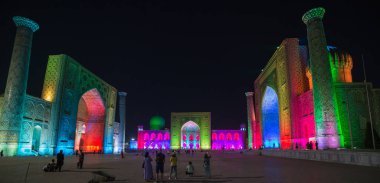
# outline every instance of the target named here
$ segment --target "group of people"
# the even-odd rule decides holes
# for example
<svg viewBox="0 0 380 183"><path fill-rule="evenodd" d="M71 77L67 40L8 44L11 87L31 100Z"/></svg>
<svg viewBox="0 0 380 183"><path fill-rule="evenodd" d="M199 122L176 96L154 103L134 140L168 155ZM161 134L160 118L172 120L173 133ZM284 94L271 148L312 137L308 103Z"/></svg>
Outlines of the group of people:
<svg viewBox="0 0 380 183"><path fill-rule="evenodd" d="M145 152L144 156L144 160L142 166L144 170L144 177L145 181L150 181L154 179L153 176L153 169L152 162L153 160L149 153L150 152ZM158 151L160 152L156 152L156 156L155 160L156 164L156 181L160 180L159 179L163 180L164 168L165 160L165 156L162 152L162 150ZM170 169L169 180L173 179L177 179L177 166L178 158L175 152L173 152L169 160L170 162ZM204 166L205 173L207 178L211 178L211 174L210 161L211 156L207 152L204 157L203 168ZM189 161L186 167L185 171L186 175L191 176L193 176L195 170L193 165L191 161Z"/></svg>
<svg viewBox="0 0 380 183"><path fill-rule="evenodd" d="M57 155L57 163L55 163L55 159L52 159L52 161L43 167L43 171L48 172L53 172L57 171L61 172L62 167L64 163L64 155L62 150L60 150L60 151Z"/></svg>
<svg viewBox="0 0 380 183"><path fill-rule="evenodd" d="M306 148L310 150L314 149L313 148L313 143L314 142L310 141L306 143ZM315 145L315 149L318 150L318 143L316 140L314 144Z"/></svg>
<svg viewBox="0 0 380 183"><path fill-rule="evenodd" d="M48 172L53 172L57 171L61 172L62 167L64 163L64 157L63 150L59 150L61 151L56 155L57 161L55 164L55 159L52 159L52 161L43 167L43 171ZM84 153L81 149L79 154L77 150L76 152L76 156L80 156L79 157L77 164L77 168L78 168L82 169L83 167L84 157Z"/></svg>

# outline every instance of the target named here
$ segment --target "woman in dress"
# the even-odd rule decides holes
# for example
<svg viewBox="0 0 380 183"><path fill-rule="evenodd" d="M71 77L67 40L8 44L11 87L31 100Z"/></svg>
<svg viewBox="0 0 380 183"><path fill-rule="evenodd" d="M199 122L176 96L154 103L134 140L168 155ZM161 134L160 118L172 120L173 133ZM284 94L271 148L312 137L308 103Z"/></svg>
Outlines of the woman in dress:
<svg viewBox="0 0 380 183"><path fill-rule="evenodd" d="M151 161L152 163L152 159L149 155L149 152L145 152L145 156L143 164L144 172L144 180L146 181L153 180L153 171Z"/></svg>

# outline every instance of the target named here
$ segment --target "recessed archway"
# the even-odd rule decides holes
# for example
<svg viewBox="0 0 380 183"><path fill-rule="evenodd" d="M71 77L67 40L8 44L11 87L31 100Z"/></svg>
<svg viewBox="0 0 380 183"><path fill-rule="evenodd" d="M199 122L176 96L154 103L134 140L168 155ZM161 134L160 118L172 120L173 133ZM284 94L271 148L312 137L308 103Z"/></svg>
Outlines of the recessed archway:
<svg viewBox="0 0 380 183"><path fill-rule="evenodd" d="M102 99L97 89L91 89L82 95L79 101L78 107L78 111L76 127L75 150L82 150L85 152L90 152L102 150L103 144L104 131L105 117L105 107Z"/></svg>
<svg viewBox="0 0 380 183"><path fill-rule="evenodd" d="M32 150L38 152L39 152L40 145L41 131L41 127L39 126L35 126L33 130L32 145Z"/></svg>
<svg viewBox="0 0 380 183"><path fill-rule="evenodd" d="M262 103L262 115L263 133L263 137L264 147L267 148L279 148L280 146L280 139L279 118L279 109L278 96L273 88L267 86L265 90L265 91Z"/></svg>
<svg viewBox="0 0 380 183"><path fill-rule="evenodd" d="M182 126L181 131L181 145L182 149L200 149L200 129L198 125L194 122L192 121L188 121Z"/></svg>

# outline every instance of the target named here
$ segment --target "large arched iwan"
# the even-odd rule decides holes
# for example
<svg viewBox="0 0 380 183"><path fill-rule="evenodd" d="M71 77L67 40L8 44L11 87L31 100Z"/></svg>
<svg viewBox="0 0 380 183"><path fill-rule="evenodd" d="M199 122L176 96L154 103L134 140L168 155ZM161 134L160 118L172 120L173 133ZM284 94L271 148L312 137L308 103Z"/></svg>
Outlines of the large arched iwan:
<svg viewBox="0 0 380 183"><path fill-rule="evenodd" d="M192 121L188 121L182 126L181 131L181 147L184 149L200 149L200 129L198 125L194 122Z"/></svg>
<svg viewBox="0 0 380 183"><path fill-rule="evenodd" d="M280 146L280 134L279 113L279 107L278 96L273 88L267 86L265 90L264 96L262 102L262 115L263 133L262 131L263 137L263 143L266 149L267 148L279 148Z"/></svg>
<svg viewBox="0 0 380 183"><path fill-rule="evenodd" d="M102 98L97 89L91 89L82 95L79 101L78 107L78 111L76 127L75 150L82 150L86 152L102 151L104 134L105 116L105 107Z"/></svg>

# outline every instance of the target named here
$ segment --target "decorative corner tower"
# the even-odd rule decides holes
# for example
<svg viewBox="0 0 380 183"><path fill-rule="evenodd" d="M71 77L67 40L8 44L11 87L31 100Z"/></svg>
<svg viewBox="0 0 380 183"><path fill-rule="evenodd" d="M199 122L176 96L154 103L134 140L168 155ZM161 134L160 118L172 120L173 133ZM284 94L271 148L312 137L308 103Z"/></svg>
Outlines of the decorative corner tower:
<svg viewBox="0 0 380 183"><path fill-rule="evenodd" d="M19 141L23 112L23 108L26 95L26 91L28 76L30 58L31 52L33 33L39 29L39 25L34 21L24 17L16 16L12 18L17 27L13 49L7 80L4 96L4 103L0 115L0 143L5 143L6 145L7 154L12 156L16 155Z"/></svg>
<svg viewBox="0 0 380 183"><path fill-rule="evenodd" d="M144 149L144 145L143 132L144 130L143 125L139 125L137 126L138 130L138 134L137 141L138 139L137 145L137 149Z"/></svg>
<svg viewBox="0 0 380 183"><path fill-rule="evenodd" d="M126 105L126 99L127 93L125 92L118 92L119 98L119 110L120 120L119 137L119 142L121 145L122 151L126 150L125 149L125 134L126 116L126 108L125 103Z"/></svg>
<svg viewBox="0 0 380 183"><path fill-rule="evenodd" d="M240 125L240 130L242 133L242 142L241 140L242 144L242 148L244 149L248 149L249 148L248 146L248 142L246 128L247 130L246 125L245 123L244 123Z"/></svg>
<svg viewBox="0 0 380 183"><path fill-rule="evenodd" d="M256 132L256 124L255 126L256 120L255 116L254 105L253 100L254 92L247 92L245 93L247 101L247 106L248 124L248 147L246 148L252 149L256 149L257 146L255 137L254 132Z"/></svg>
<svg viewBox="0 0 380 183"><path fill-rule="evenodd" d="M319 7L310 10L303 15L302 19L307 27L308 46L310 61L310 68L312 76L312 81L314 105L314 114L316 125L316 139L320 145L320 149L333 148L337 148L340 146L337 124L337 122L334 104L335 100L334 89L331 71L330 63L328 59L328 53L326 39L322 20L325 12L324 8Z"/></svg>

